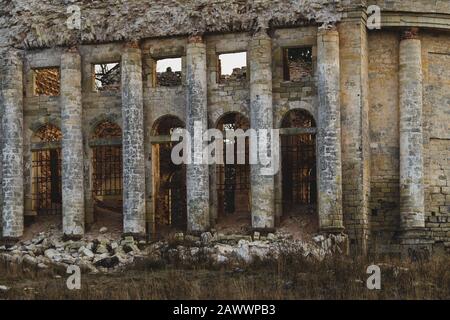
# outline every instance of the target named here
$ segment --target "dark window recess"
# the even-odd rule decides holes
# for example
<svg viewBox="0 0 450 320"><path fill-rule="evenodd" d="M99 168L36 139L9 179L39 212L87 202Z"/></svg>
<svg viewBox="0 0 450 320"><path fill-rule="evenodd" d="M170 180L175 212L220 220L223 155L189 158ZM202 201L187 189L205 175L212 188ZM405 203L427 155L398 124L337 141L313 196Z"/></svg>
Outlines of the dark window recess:
<svg viewBox="0 0 450 320"><path fill-rule="evenodd" d="M303 78L313 76L312 47L301 47L299 48L288 48L284 49L284 81L301 81Z"/></svg>
<svg viewBox="0 0 450 320"><path fill-rule="evenodd" d="M181 70L182 58L171 58L167 59L161 59L156 62L156 86L172 87L181 86L182 84L182 74Z"/></svg>
<svg viewBox="0 0 450 320"><path fill-rule="evenodd" d="M98 92L103 91L119 91L121 82L121 70L120 63L107 63L103 64L94 64L94 90Z"/></svg>
<svg viewBox="0 0 450 320"><path fill-rule="evenodd" d="M155 195L155 217L156 231L158 236L172 228L179 230L185 230L187 226L186 178L186 170L184 165L175 165L171 160L172 149L176 143L168 142L153 144L154 163L153 172ZM158 120L153 129L153 136L166 136L178 128L184 128L184 124L181 120L174 116L166 116Z"/></svg>
<svg viewBox="0 0 450 320"><path fill-rule="evenodd" d="M39 214L60 214L62 201L61 180L61 148L52 149L36 150L32 152L32 175L33 179L32 190L32 203L33 209ZM60 142L62 137L61 130L55 126L48 124L41 127L35 134L35 139L41 142Z"/></svg>
<svg viewBox="0 0 450 320"><path fill-rule="evenodd" d="M249 153L249 142L246 138L245 145L245 164L238 164L237 161L239 155L238 151L237 141L225 140L223 152L224 162L226 162L227 145L234 145L234 159L235 163L231 164L216 165L217 180L218 210L219 218L229 215L244 215L248 216L251 212L250 207L250 176ZM218 129L222 131L225 137L227 131L241 129L245 131L249 129L250 124L247 118L238 113L229 113L222 117L218 124Z"/></svg>
<svg viewBox="0 0 450 320"><path fill-rule="evenodd" d="M122 196L122 145L102 145L93 147L93 195L98 205L99 204L103 205L107 202L105 196ZM97 125L94 132L94 138L106 141L116 138L122 138L122 133L121 128L116 124L109 121L105 121Z"/></svg>
<svg viewBox="0 0 450 320"><path fill-rule="evenodd" d="M105 200L102 196L122 195L122 146L117 146L106 145L102 146L93 147L93 190L94 198L97 202L100 201Z"/></svg>
<svg viewBox="0 0 450 320"><path fill-rule="evenodd" d="M49 68L41 68L33 70L34 74L34 94L40 96L59 96L60 92L60 71L58 67L53 67Z"/></svg>
<svg viewBox="0 0 450 320"><path fill-rule="evenodd" d="M281 136L282 175L283 212L286 214L294 214L297 212L303 212L312 213L316 211L317 203L317 187L316 164L316 138L315 134L308 134L284 135ZM282 128L312 128L316 127L314 119L307 111L295 109L289 112L284 118L282 122Z"/></svg>

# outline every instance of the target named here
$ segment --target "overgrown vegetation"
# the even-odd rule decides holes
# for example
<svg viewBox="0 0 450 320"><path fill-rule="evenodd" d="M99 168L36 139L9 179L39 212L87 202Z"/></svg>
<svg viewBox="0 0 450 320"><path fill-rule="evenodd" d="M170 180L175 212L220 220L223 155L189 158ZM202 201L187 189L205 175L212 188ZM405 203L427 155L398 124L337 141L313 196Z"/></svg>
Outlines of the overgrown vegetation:
<svg viewBox="0 0 450 320"><path fill-rule="evenodd" d="M255 262L245 267L227 266L213 269L198 265L188 269L144 260L135 265L134 268L121 274L107 275L82 275L82 290L71 291L66 288L67 275L61 272L58 276L54 271L45 273L15 268L1 264L0 269L0 284L12 288L5 292L0 292L0 299L189 299L363 299L450 299L450 256L435 257L428 261L410 262L388 259L373 261L369 259L351 259L347 257L336 257L327 259L322 262L314 262L296 255L290 255L268 262ZM367 265L378 264L382 272L381 279L382 289L373 291L367 290L366 281L369 276L366 272Z"/></svg>

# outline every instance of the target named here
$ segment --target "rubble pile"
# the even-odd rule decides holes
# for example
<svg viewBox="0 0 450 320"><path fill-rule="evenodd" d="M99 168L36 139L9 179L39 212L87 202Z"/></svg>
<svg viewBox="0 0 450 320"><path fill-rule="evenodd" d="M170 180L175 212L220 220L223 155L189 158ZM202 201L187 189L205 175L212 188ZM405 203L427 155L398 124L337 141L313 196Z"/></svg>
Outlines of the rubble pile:
<svg viewBox="0 0 450 320"><path fill-rule="evenodd" d="M269 233L265 237L256 232L252 236L240 235L226 235L215 232L207 232L198 236L186 235L182 233L176 233L170 239L151 243L136 240L130 236L118 240L108 238L104 233L92 240L63 241L61 237L46 233L41 233L32 240L18 242L14 245L0 247L0 260L8 263L26 266L39 269L60 268L65 271L69 265L78 265L83 272L92 273L105 273L122 271L139 260L147 259L152 262L192 264L202 262L214 265L251 263L256 260L276 259L283 254L300 254L305 257L321 261L328 255L347 253L348 243L346 235L342 234L325 236L321 235L316 236L310 241L293 240L289 234L277 233Z"/></svg>
<svg viewBox="0 0 450 320"><path fill-rule="evenodd" d="M246 66L239 68L234 68L231 75L222 75L221 78L221 82L234 82L245 81L247 78L247 68Z"/></svg>
<svg viewBox="0 0 450 320"><path fill-rule="evenodd" d="M180 86L182 83L182 76L180 71L176 71L174 72L169 66L165 72L158 72L157 75L157 84L160 86L165 86L169 87Z"/></svg>

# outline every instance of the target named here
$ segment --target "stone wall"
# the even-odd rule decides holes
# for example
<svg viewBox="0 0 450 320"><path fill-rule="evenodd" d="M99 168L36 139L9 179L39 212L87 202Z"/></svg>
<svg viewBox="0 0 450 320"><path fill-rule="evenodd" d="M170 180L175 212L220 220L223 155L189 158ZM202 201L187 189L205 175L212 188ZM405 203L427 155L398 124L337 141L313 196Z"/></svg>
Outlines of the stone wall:
<svg viewBox="0 0 450 320"><path fill-rule="evenodd" d="M428 236L447 248L450 248L450 91L450 41L448 34L426 33L422 35L422 59L424 75L424 142L425 190L425 223Z"/></svg>
<svg viewBox="0 0 450 320"><path fill-rule="evenodd" d="M369 68L371 172L371 185L370 218L371 241L374 246L379 245L384 249L398 241L400 224L399 153L399 131L398 88L399 48L400 34L396 32L372 32L369 36ZM423 121L425 205L425 238L444 244L448 247L449 237L448 191L449 171L449 125L450 121L448 92L450 77L448 73L450 58L448 33L431 33L424 31L419 37L422 43L423 97Z"/></svg>
<svg viewBox="0 0 450 320"><path fill-rule="evenodd" d="M340 29L341 89L342 138L343 196L344 219L349 238L354 247L365 253L369 236L369 227L368 223L370 190L370 165L368 82L368 41L366 28L361 20L340 23Z"/></svg>
<svg viewBox="0 0 450 320"><path fill-rule="evenodd" d="M371 191L369 222L370 220L371 242L379 242L383 244L388 244L394 241L394 236L399 229L400 210L399 199L399 137L398 84L399 34L395 32L374 32L369 34L369 89L371 166L371 177L370 181Z"/></svg>

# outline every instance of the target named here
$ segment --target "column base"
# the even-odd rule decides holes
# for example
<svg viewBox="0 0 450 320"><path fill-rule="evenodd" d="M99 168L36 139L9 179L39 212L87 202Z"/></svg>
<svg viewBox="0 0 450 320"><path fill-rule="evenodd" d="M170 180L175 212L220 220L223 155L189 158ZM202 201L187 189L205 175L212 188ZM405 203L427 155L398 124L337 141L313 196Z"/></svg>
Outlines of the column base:
<svg viewBox="0 0 450 320"><path fill-rule="evenodd" d="M403 230L399 236L400 250L401 255L402 259L409 259L412 261L426 261L432 256L434 240L428 237L425 230L418 228L414 229Z"/></svg>
<svg viewBox="0 0 450 320"><path fill-rule="evenodd" d="M258 232L262 235L266 235L265 236L269 233L275 233L276 229L277 228L251 228L252 235L254 232Z"/></svg>
<svg viewBox="0 0 450 320"><path fill-rule="evenodd" d="M146 234L132 233L122 233L122 238L125 239L127 237L134 237L132 238L136 241L147 241L147 236Z"/></svg>
<svg viewBox="0 0 450 320"><path fill-rule="evenodd" d="M62 241L70 241L70 240L74 241L78 241L82 239L83 237L83 235L63 235L62 239L64 240Z"/></svg>
<svg viewBox="0 0 450 320"><path fill-rule="evenodd" d="M331 226L329 227L321 227L320 229L320 233L323 234L340 234L344 232L345 228L342 226L337 227L335 226Z"/></svg>
<svg viewBox="0 0 450 320"><path fill-rule="evenodd" d="M4 237L0 239L0 245L8 246L12 246L14 245L22 239L19 237Z"/></svg>

